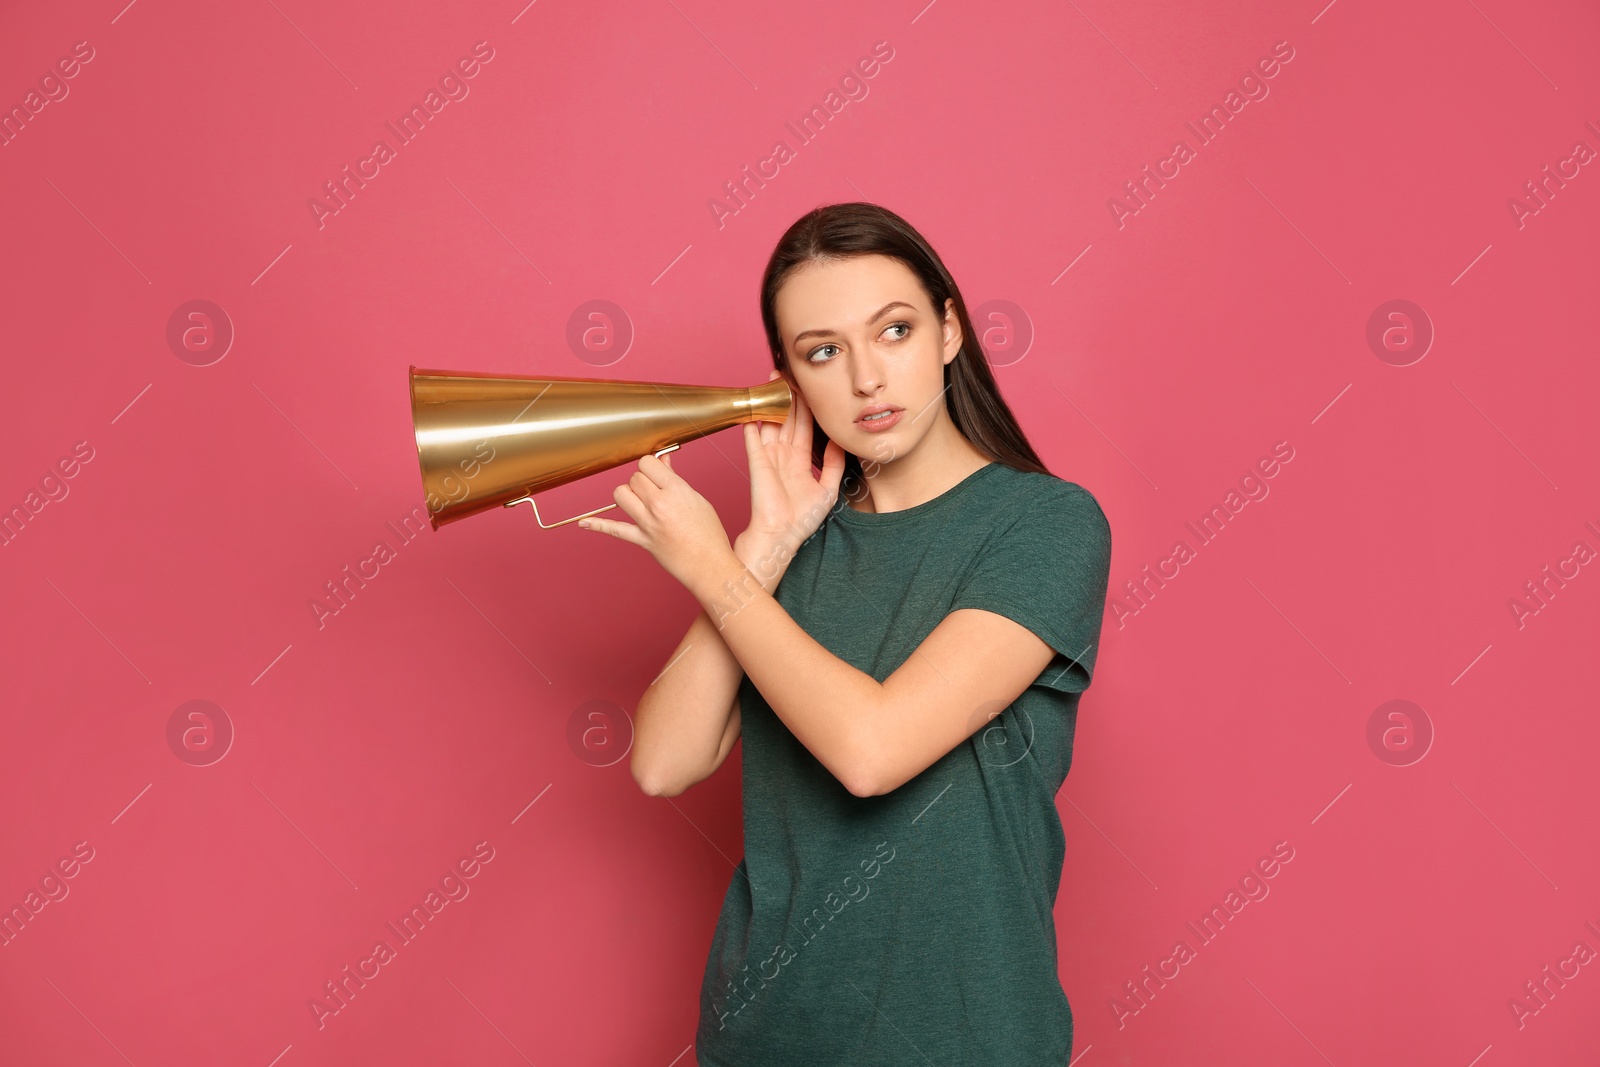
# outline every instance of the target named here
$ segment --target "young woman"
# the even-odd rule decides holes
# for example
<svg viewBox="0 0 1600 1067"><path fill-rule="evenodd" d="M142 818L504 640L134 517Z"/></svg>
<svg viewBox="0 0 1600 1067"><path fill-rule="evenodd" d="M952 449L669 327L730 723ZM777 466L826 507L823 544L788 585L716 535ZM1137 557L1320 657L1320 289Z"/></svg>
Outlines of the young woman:
<svg viewBox="0 0 1600 1067"><path fill-rule="evenodd" d="M704 608L637 708L631 772L647 794L673 796L713 774L741 736L745 855L727 889L703 979L696 1055L702 1067L869 1064L1064 1065L1070 1057L1073 1021L1058 975L1053 909L1064 858L1064 837L1054 798L1069 769L1078 698L1090 681L1109 577L1110 527L1091 492L1046 471L1000 396L957 286L928 242L899 216L869 203L824 206L799 219L782 237L762 278L761 309L775 368L796 394L787 422L744 425L752 495L751 523L732 545L712 506L662 459L647 455L613 499L633 521L587 519L588 527L644 547Z"/></svg>

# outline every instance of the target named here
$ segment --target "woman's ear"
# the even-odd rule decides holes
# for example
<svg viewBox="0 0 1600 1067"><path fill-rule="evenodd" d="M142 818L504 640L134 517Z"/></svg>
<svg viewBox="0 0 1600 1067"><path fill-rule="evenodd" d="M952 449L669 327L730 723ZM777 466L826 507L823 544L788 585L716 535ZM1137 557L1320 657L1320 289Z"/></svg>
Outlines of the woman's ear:
<svg viewBox="0 0 1600 1067"><path fill-rule="evenodd" d="M959 353L964 343L963 333L959 319L955 312L953 298L946 298L944 311L943 330L944 364L948 365Z"/></svg>

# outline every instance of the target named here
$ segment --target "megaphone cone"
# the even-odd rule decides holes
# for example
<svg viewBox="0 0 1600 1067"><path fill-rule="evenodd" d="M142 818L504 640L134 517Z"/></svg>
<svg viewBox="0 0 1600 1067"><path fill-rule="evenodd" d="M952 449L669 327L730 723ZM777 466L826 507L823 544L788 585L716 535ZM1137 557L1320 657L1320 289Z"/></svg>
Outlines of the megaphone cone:
<svg viewBox="0 0 1600 1067"><path fill-rule="evenodd" d="M746 421L785 422L792 407L792 391L783 377L749 388L682 385L587 378L505 376L463 371L409 369L412 416L424 491L433 528L498 507L528 502L542 528L557 526L615 507L616 503L548 525L540 517L532 494L637 460L648 453L662 454L684 443Z"/></svg>

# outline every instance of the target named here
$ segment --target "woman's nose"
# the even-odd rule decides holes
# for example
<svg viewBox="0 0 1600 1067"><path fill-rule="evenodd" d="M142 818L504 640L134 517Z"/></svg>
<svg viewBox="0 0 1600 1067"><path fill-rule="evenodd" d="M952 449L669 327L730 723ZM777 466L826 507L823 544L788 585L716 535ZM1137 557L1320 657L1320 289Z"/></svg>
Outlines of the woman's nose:
<svg viewBox="0 0 1600 1067"><path fill-rule="evenodd" d="M865 396L874 394L883 388L885 375L882 363L871 353L856 356L853 361L854 388L858 394Z"/></svg>

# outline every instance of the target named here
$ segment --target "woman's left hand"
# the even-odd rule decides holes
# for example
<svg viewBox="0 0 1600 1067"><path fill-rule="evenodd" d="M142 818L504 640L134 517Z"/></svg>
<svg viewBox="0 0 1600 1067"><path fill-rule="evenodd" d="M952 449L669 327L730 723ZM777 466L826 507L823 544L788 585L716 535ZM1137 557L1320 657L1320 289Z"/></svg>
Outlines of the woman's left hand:
<svg viewBox="0 0 1600 1067"><path fill-rule="evenodd" d="M580 521L579 526L605 533L646 549L665 570L692 592L730 562L737 563L725 529L713 505L672 469L669 460L651 454L640 458L637 470L625 484L618 486L613 495L616 505L634 521L630 523L593 516Z"/></svg>

